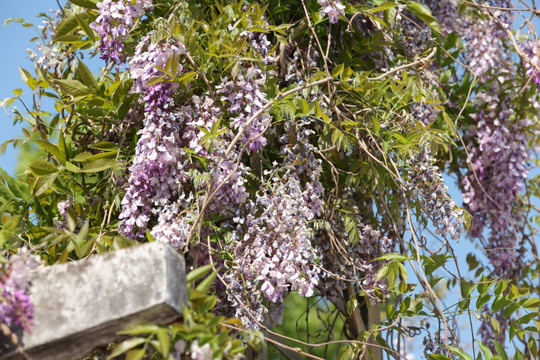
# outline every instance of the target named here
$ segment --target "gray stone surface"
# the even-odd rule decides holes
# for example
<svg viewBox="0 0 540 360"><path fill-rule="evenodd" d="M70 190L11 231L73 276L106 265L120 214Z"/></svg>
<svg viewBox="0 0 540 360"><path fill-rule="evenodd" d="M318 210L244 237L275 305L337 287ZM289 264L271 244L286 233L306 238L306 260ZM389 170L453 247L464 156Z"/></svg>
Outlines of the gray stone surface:
<svg viewBox="0 0 540 360"><path fill-rule="evenodd" d="M41 268L32 280L30 297L35 309L35 319L32 333L19 334L19 342L31 359L81 359L96 347L108 344L118 336L114 334L131 324L140 322L169 323L180 317L183 304L187 303L186 275L184 259L169 245L154 242L101 255L94 256L89 259ZM13 347L6 348L7 339L0 336L0 359L17 359L22 358Z"/></svg>

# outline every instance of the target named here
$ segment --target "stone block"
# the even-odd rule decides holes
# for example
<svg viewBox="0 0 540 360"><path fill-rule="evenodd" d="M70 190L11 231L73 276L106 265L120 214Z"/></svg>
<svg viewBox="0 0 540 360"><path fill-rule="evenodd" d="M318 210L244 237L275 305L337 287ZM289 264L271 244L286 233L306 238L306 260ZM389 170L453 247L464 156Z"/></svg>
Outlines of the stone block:
<svg viewBox="0 0 540 360"><path fill-rule="evenodd" d="M164 324L172 322L182 315L182 305L187 303L187 295L185 265L184 258L168 245L155 242L90 257L84 260L40 268L32 279L30 297L35 309L35 318L32 333L18 333L19 342L27 355L31 358L40 360L81 359L96 347L105 345L115 340L115 333L134 323L149 322ZM16 350L5 337L0 336L0 359L18 359L22 358Z"/></svg>

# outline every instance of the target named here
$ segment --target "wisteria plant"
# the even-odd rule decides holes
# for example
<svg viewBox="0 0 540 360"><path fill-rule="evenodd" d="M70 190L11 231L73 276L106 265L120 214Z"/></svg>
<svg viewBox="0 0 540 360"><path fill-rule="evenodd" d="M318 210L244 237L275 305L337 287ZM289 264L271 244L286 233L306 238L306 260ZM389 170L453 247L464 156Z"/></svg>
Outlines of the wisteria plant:
<svg viewBox="0 0 540 360"><path fill-rule="evenodd" d="M540 355L540 266L535 238L539 225L540 180L535 172L539 125L540 45L532 21L538 14L535 3L504 0L356 0L246 0L228 1L130 0L70 0L45 18L36 47L28 52L36 67L20 72L32 95L29 99L20 89L1 104L11 109L14 122L24 123L23 136L1 146L29 144L47 153L29 162L15 175L1 171L0 280L0 322L5 329L31 331L33 306L27 294L31 271L40 261L50 266L153 240L169 244L186 258L191 299L183 319L166 327L143 323L121 332L136 337L93 354L93 358L112 358L127 353L129 358L198 359L274 358L401 359L538 359ZM12 106L22 101L27 114Z"/></svg>

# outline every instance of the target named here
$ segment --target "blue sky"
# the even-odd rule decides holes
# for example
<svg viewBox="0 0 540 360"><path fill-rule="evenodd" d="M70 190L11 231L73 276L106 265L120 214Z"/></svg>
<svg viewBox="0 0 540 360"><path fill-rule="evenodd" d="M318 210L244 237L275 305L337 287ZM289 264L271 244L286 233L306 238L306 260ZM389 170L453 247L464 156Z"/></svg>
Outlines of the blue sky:
<svg viewBox="0 0 540 360"><path fill-rule="evenodd" d="M35 29L23 27L19 24L11 23L4 27L4 21L9 18L22 18L37 25L42 21L35 16L40 13L47 12L51 9L58 9L57 0L24 0L20 1L0 0L0 41L3 50L0 59L0 99L13 96L13 89L23 89L27 99L31 99L31 94L19 75L19 66L27 69L33 74L33 65L28 58L26 50L29 48L35 50L35 44L28 41L33 37L38 35ZM20 126L13 127L13 122L4 109L0 109L0 143L21 135ZM0 167L11 173L15 171L16 153L10 145L6 153L0 156ZM22 108L22 103L15 103L15 107ZM64 5L65 0L59 2Z"/></svg>

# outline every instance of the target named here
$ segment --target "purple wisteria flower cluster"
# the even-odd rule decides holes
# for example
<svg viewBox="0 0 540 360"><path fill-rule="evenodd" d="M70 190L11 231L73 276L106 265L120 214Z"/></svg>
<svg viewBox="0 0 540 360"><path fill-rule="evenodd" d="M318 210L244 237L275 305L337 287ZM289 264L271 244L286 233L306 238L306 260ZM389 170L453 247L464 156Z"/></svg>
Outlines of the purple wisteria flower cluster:
<svg viewBox="0 0 540 360"><path fill-rule="evenodd" d="M334 24L338 22L338 16L340 15L344 16L345 12L344 11L345 7L340 0L317 0L317 2L321 7L320 14L322 18L328 16L330 24Z"/></svg>
<svg viewBox="0 0 540 360"><path fill-rule="evenodd" d="M458 240L462 231L463 213L461 210L457 209L457 205L447 193L448 188L444 183L440 170L434 163L435 161L428 146L425 146L411 158L409 162L407 188L412 194L413 198L420 198L423 206L423 211L432 221L437 233L444 237L448 234L453 240Z"/></svg>
<svg viewBox="0 0 540 360"><path fill-rule="evenodd" d="M198 217L198 211L189 209L194 200L194 190L200 190L213 181L212 190L217 190L207 209L210 215L216 213L229 214L238 212L237 206L244 203L248 197L244 186L247 167L238 161L240 147L247 144L252 151L261 149L266 143L266 138L257 135L262 133L272 119L264 112L250 124L245 123L267 102L266 96L260 89L264 80L258 67L250 67L234 81L225 80L217 89L231 117L230 128L240 131L245 126L244 137L230 154L225 155L226 147L235 134L230 130L221 131L219 136L210 136L211 128L219 121L221 111L209 96L199 97L194 95L185 105L177 107L171 98L179 86L160 70L173 60L177 73L182 72L182 65L178 63L185 50L183 44L163 41L158 43L151 43L151 33L142 39L129 63L131 77L134 81L132 92L142 94L146 112L129 178L126 194L122 202L119 231L129 237L141 238L147 230L158 240L170 242L176 248L184 246L193 222ZM208 159L205 170L192 161L184 149ZM203 181L199 181L198 189L193 189L192 169L198 171ZM259 37L251 42L259 46L255 49L264 52L264 41Z"/></svg>
<svg viewBox="0 0 540 360"><path fill-rule="evenodd" d="M141 17L148 11L153 9L152 0L104 0L97 4L99 11L99 15L96 19L90 26L101 39L99 50L101 53L100 58L106 61L125 62L127 56L123 53L124 49L124 43L129 37L129 33L135 24L135 21Z"/></svg>
<svg viewBox="0 0 540 360"><path fill-rule="evenodd" d="M530 157L528 144L529 136L526 129L529 124L527 120L513 120L515 114L506 98L501 98L495 94L482 92L476 96L476 100L482 107L478 113L470 115L477 121L469 130L468 142L469 154L468 159L471 169L462 180L463 195L465 207L473 216L473 224L470 232L472 236L482 238L485 227L491 229L485 247L489 258L497 275L509 275L515 267L517 232L523 216L517 205L519 194L523 188L523 183L528 173L527 162Z"/></svg>
<svg viewBox="0 0 540 360"><path fill-rule="evenodd" d="M318 282L318 269L311 268L311 262L317 258L316 252L311 244L312 232L308 225L308 221L312 220L319 209L312 207L309 190L303 190L299 181L294 177L272 179L272 184L268 190L257 196L252 213L248 214L244 222L245 232L236 249L238 267L244 277L253 278L262 282L260 290L270 302L281 302L285 293L289 290L298 291L300 295L309 297L313 295L313 290ZM259 208L263 209L261 215L254 212Z"/></svg>
<svg viewBox="0 0 540 360"><path fill-rule="evenodd" d="M191 210L195 193L212 183L211 189L217 192L207 208L208 214L236 214L239 206L249 198L244 185L248 168L238 160L243 145L248 145L251 151L260 150L266 143L266 137L260 136L271 120L268 114L262 113L247 124L251 117L267 103L266 96L260 89L265 80L261 70L255 66L250 67L233 81L225 79L216 89L230 116L229 127L216 136L210 134L213 125L219 122L222 112L208 95L202 97L194 96L182 106L176 106L171 98L178 89L178 84L170 77L180 73L183 68L179 61L186 50L182 43L169 41L152 42L152 32L142 38L128 64L130 76L134 81L132 91L142 96L146 111L132 166L120 217L119 231L130 238L142 238L147 230L157 240L169 242L175 247L184 247L192 225L198 215L198 210ZM268 42L265 34L245 33L251 38L249 45L262 56L268 57ZM245 126L243 137L231 153L226 154L225 149L234 136L233 130L241 131ZM190 156L186 150L197 156L206 157L208 161L204 170L197 162L190 161ZM166 74L160 69L165 69L172 62L173 74ZM192 170L200 175L198 181L194 181Z"/></svg>
<svg viewBox="0 0 540 360"><path fill-rule="evenodd" d="M475 94L473 102L477 110L469 116L473 123L469 128L465 136L468 153L467 161L469 170L462 179L460 185L462 189L465 209L472 215L473 219L470 235L479 239L494 269L494 274L508 278L519 274L516 248L524 216L520 203L519 194L523 189L525 179L527 175L527 163L530 157L529 136L528 129L530 121L515 110L512 100L514 90L503 90L510 84L516 83L517 71L511 65L507 49L512 47L505 31L512 29L513 12L490 9L491 15L482 20L470 18L464 21L470 25L461 27L458 32L464 40L468 51L465 59L471 70L478 78L482 89ZM479 332L488 345L493 346L487 339L494 337L494 330L488 319L483 318ZM512 2L508 0L489 0L488 4L496 7L513 8ZM536 58L534 45L525 43L524 50L532 60ZM525 75L531 77L534 84L536 77L535 71L524 62ZM509 319L498 313L501 329L507 326ZM499 339L504 344L504 331Z"/></svg>
<svg viewBox="0 0 540 360"><path fill-rule="evenodd" d="M540 45L540 42L529 41L522 44L522 49L531 62L523 60L523 64L526 72L525 75L528 79L529 77L533 83L540 86L540 73L538 69L540 66L540 58L538 49ZM532 65L534 63L536 67Z"/></svg>
<svg viewBox="0 0 540 360"><path fill-rule="evenodd" d="M240 36L247 37L249 46L257 53L263 56L262 62L267 65L273 63L275 59L270 55L270 46L271 44L267 37L265 33L259 32L249 31L245 30L240 33ZM229 30L232 30L233 26L231 23L229 26Z"/></svg>
<svg viewBox="0 0 540 360"><path fill-rule="evenodd" d="M428 2L433 15L437 18L442 30L445 35L453 32L458 33L462 30L463 22L463 17L458 15L458 0L433 0Z"/></svg>
<svg viewBox="0 0 540 360"><path fill-rule="evenodd" d="M142 130L138 131L140 136L137 144L135 157L131 166L127 189L122 204L122 210L119 231L130 238L142 238L147 229L158 240L171 243L176 249L184 245L190 230L190 224L196 217L198 213L189 209L194 197L188 186L192 182L190 171L197 166L190 161L186 149L202 157L208 151L201 143L205 133L203 129L208 130L219 120L220 111L210 98L195 96L182 107L177 107L170 101L153 112L146 112ZM216 211L230 206L219 194L217 203L222 204L220 208L215 207ZM236 177L227 183L232 187L244 181ZM238 186L234 189L242 194L238 198L245 199L245 189ZM156 225L148 229L148 224L151 219L156 219ZM219 184L220 177L215 175L216 188ZM227 167L229 163L223 162L221 167Z"/></svg>
<svg viewBox="0 0 540 360"><path fill-rule="evenodd" d="M135 157L130 168L129 184L122 202L122 210L120 218L119 232L131 238L142 238L152 215L152 210L174 200L179 196L178 192L181 185L187 181L188 176L183 165L185 159L182 148L183 144L180 131L183 120L182 116L172 111L166 111L174 105L170 102L154 112L146 112L143 127L139 132L139 139L137 143Z"/></svg>
<svg viewBox="0 0 540 360"><path fill-rule="evenodd" d="M312 147L308 142L309 130L299 127L296 132L289 131L292 143L283 145L282 152L285 156L282 165L274 164L274 169L264 172L272 178L263 183L256 195L256 200L246 202L247 215L233 219L237 224L235 232L236 241L231 244L231 249L237 257L226 276L234 285L227 288L229 301L237 305L237 298L243 299L249 295L250 317L242 306L234 306L236 314L248 328L259 328L250 316L255 316L260 323L267 310L262 301L262 297L273 303L283 302L285 295L290 291L297 291L302 296L312 296L319 280L320 269L312 265L319 256L313 244L314 234L309 223L321 214L323 188L319 180L322 169L320 162L313 156Z"/></svg>
<svg viewBox="0 0 540 360"><path fill-rule="evenodd" d="M130 76L134 81L132 91L135 93L143 94L143 99L145 103L147 111L160 108L171 99L171 95L175 92L179 85L168 75L164 74L159 68L165 69L169 60L175 63L176 68L176 72L170 75L175 76L181 73L183 68L180 62L180 55L185 54L186 50L184 45L177 41L163 41L155 44L151 40L152 34L150 33L141 40L137 46L134 56L129 60Z"/></svg>
<svg viewBox="0 0 540 360"><path fill-rule="evenodd" d="M463 35L468 50L467 55L468 65L477 77L482 81L487 81L493 77L492 70L496 70L499 77L501 72L507 69L508 59L506 59L506 53L503 46L503 41L506 37L504 31L491 21L487 20L473 22L466 27L467 29Z"/></svg>
<svg viewBox="0 0 540 360"><path fill-rule="evenodd" d="M233 267L222 276L227 283L226 298L228 303L226 309L234 309L232 316L241 320L243 326L249 329L260 329L259 324L264 324L265 315L269 312L263 302L263 295L258 288L259 281L254 278L244 278L239 267Z"/></svg>
<svg viewBox="0 0 540 360"><path fill-rule="evenodd" d="M265 81L264 73L258 67L254 66L247 69L245 74L240 73L235 80L229 80L225 79L217 88L217 94L221 95L221 102L228 102L229 106L226 110L231 114L230 123L230 127L235 130L245 129L241 139L241 144L248 144L249 150L254 151L259 150L266 145L267 140L262 134L266 127L270 126L271 118L267 112L262 112L252 119L267 102L266 95L260 88Z"/></svg>
<svg viewBox="0 0 540 360"><path fill-rule="evenodd" d="M40 261L38 257L31 254L23 248L17 254L12 256L7 263L0 265L0 322L10 327L17 326L21 328L25 331L30 332L33 324L33 314L34 310L28 294L30 278L31 273L40 265Z"/></svg>

